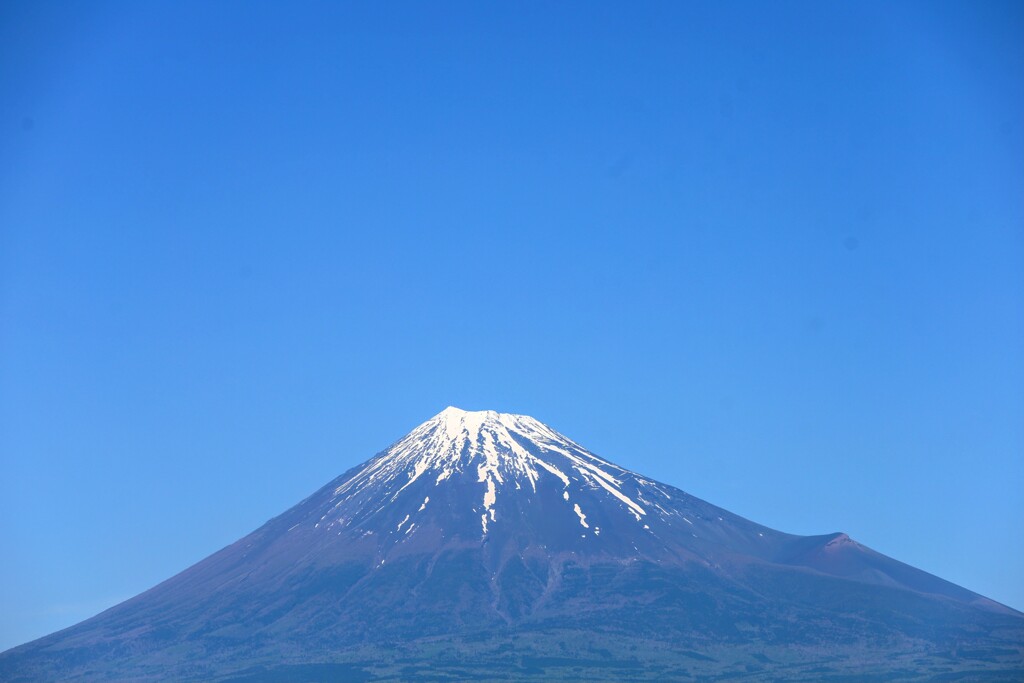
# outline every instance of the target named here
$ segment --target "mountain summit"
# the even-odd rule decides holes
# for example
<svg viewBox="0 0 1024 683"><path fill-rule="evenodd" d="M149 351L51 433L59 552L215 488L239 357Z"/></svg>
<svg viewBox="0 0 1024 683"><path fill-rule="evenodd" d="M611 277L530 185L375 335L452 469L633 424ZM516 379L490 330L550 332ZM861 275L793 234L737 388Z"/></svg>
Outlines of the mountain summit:
<svg viewBox="0 0 1024 683"><path fill-rule="evenodd" d="M512 533L528 516L544 520L533 530L543 536L534 541L596 537L601 534L600 519L612 524L650 531L649 521L669 512L657 503L671 498L661 487L594 455L532 417L486 411L471 412L449 407L353 473L345 476L330 500L331 507L317 523L347 527L406 513L395 528L408 537L419 524L440 523L449 536L486 539L500 531L504 523L498 518L510 520ZM445 510L443 519L427 512L433 494L433 508ZM584 503L595 516L588 523Z"/></svg>
<svg viewBox="0 0 1024 683"><path fill-rule="evenodd" d="M841 533L802 537L758 525L679 490L616 466L532 417L449 407L365 463L357 466L252 533L154 588L69 629L0 654L0 681L230 681L234 683L390 680L676 680L744 677L749 680L824 680L855 675L859 680L1020 679L1024 673L1024 615L962 588L873 551Z"/></svg>

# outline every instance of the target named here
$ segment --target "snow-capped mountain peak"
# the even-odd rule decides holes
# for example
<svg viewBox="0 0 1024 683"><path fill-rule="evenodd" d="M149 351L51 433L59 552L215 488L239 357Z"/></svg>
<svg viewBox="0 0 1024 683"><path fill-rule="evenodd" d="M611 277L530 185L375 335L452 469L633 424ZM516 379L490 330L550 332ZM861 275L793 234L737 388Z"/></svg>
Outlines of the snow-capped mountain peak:
<svg viewBox="0 0 1024 683"><path fill-rule="evenodd" d="M491 411L468 411L450 406L422 424L339 483L334 492L332 509L344 507L353 510L353 517L361 519L368 509L373 512L395 505L412 516L425 511L430 499L438 500L437 487L456 488L463 492L451 505L468 505L479 522L479 533L485 536L498 520L503 496L513 492L526 492L533 497L554 491L564 505L564 513L583 531L600 535L600 527L587 523L586 499L598 494L639 524L638 529L650 529L644 523L652 499L668 496L658 486L585 450L582 446L530 416Z"/></svg>

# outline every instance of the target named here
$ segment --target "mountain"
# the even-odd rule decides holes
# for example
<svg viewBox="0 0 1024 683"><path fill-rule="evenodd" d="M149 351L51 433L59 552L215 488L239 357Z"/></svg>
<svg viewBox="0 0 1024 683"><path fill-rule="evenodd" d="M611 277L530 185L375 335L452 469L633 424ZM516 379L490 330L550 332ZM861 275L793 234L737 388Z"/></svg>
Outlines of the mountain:
<svg viewBox="0 0 1024 683"><path fill-rule="evenodd" d="M0 653L0 680L10 683L37 681L191 681L309 683L315 681L604 680L1024 680L1024 614L873 551L842 533L805 537L775 531L609 462L529 416L447 409L365 463L357 466L247 536L144 593L64 631Z"/></svg>

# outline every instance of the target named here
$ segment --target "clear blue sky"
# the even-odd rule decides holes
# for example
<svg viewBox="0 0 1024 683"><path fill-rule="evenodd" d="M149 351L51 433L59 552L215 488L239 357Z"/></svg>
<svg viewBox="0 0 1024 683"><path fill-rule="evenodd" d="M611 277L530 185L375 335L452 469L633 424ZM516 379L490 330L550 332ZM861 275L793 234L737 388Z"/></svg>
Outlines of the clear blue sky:
<svg viewBox="0 0 1024 683"><path fill-rule="evenodd" d="M846 532L870 547L1024 610L1024 27L1021 3L312 3L47 3L6 1L0 11L0 628L0 649L40 636L138 593L245 534L448 405L532 414L610 459L773 527L796 533Z"/></svg>

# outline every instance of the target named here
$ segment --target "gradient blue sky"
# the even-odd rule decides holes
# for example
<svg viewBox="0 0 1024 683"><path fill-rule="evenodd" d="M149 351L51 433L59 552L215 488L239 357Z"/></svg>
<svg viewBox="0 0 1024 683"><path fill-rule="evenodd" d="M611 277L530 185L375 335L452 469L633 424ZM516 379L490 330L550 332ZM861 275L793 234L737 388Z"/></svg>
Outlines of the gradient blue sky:
<svg viewBox="0 0 1024 683"><path fill-rule="evenodd" d="M0 650L69 625L157 583L253 529L450 404L531 414L608 458L767 525L799 534L844 530L866 545L1024 610L1024 6L1020 3L312 3L48 3L7 1L0 10L0 600Z"/></svg>

